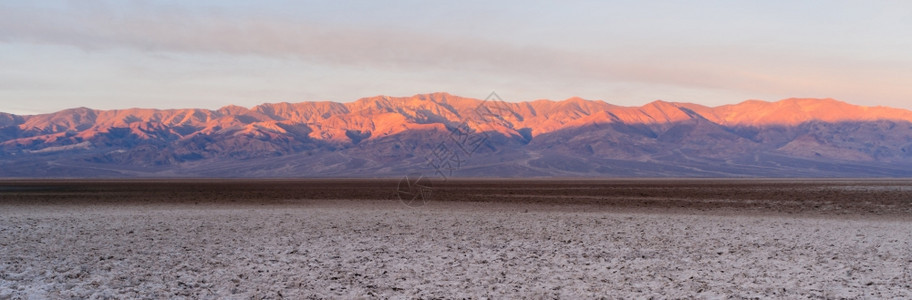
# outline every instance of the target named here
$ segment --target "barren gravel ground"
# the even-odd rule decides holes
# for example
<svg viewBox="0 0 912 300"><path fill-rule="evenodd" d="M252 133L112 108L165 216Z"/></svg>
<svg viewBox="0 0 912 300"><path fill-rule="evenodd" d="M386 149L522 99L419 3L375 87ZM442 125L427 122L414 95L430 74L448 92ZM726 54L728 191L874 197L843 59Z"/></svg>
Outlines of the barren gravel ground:
<svg viewBox="0 0 912 300"><path fill-rule="evenodd" d="M884 206L882 190L912 192L904 186L865 183L847 185L836 189L872 193L867 205L848 205L856 210L835 210L819 203L839 206L842 200L822 199L807 202L798 215L784 212L759 200L730 200L753 205L733 207L703 195L687 201L677 198L683 209L631 200L629 205L586 202L582 204L550 203L546 201L431 201L426 207L410 208L390 199L333 200L260 197L257 201L203 199L199 204L182 194L172 201L145 199L138 194L161 198L158 187L130 194L103 184L98 190L58 192L26 189L6 187L0 198L0 298L293 298L471 298L686 297L709 298L912 298L912 222L904 213L909 201L892 199L893 206ZM501 198L534 189L529 184L501 191ZM829 185L805 184L806 190L831 189ZM567 187L561 197L585 197ZM195 192L213 195L207 187ZM459 198L453 193L440 199ZM680 195L689 189L678 186Z"/></svg>

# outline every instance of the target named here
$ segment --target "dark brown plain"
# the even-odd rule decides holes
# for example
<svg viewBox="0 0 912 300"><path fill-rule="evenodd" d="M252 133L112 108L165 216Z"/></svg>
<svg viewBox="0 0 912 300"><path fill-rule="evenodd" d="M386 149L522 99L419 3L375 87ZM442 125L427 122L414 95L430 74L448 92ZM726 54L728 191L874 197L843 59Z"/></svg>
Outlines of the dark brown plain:
<svg viewBox="0 0 912 300"><path fill-rule="evenodd" d="M912 179L704 179L518 180L502 179L435 180L430 202L472 202L482 204L508 204L527 209L593 210L726 214L773 214L818 216L912 218ZM331 204L335 201L355 202L398 201L396 179L326 179L290 180L157 179L149 180L0 180L0 206L146 204L292 205Z"/></svg>

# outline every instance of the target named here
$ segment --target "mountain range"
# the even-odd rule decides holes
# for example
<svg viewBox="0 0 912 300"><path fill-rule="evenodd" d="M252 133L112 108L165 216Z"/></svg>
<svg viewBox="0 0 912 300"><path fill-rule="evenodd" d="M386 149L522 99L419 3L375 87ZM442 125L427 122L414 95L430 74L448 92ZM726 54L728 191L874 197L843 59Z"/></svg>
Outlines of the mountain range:
<svg viewBox="0 0 912 300"><path fill-rule="evenodd" d="M858 106L831 99L787 99L775 102L751 100L736 104L712 107L689 103L657 101L638 107L616 106L603 101L572 98L561 101L504 102L494 94L486 100L461 97L443 92L405 97L374 96L346 103L326 102L273 103L251 107L228 106L218 109L144 109L102 110L75 108L47 114L31 115L0 114L0 177L396 177L414 173L441 178L466 177L912 177L912 111L894 108Z"/></svg>

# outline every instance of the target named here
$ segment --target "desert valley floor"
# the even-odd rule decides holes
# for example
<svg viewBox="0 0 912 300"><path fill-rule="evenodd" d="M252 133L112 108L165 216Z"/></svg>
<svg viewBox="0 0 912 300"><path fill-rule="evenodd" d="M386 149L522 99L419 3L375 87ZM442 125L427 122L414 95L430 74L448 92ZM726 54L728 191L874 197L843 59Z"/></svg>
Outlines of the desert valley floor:
<svg viewBox="0 0 912 300"><path fill-rule="evenodd" d="M0 299L55 298L73 299L96 298L290 299L313 298L683 298L912 298L912 180L635 180L455 180L435 182L425 206L406 207L396 195L398 180L292 180L0 181Z"/></svg>

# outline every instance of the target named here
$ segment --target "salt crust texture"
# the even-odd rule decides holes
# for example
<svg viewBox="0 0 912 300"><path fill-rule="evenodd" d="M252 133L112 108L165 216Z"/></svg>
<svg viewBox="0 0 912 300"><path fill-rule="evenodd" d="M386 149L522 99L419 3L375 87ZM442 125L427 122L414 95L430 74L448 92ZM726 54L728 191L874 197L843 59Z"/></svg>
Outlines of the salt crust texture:
<svg viewBox="0 0 912 300"><path fill-rule="evenodd" d="M591 211L587 209L488 203L434 203L422 208L409 208L392 201L309 201L277 205L194 205L190 204L11 206L0 209L0 299L56 298L73 299L136 298L240 299L321 298L614 298L618 297L655 298L912 298L912 222L871 218L833 218L798 216Z"/></svg>

